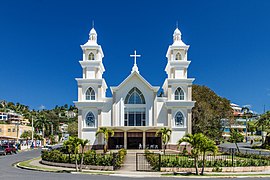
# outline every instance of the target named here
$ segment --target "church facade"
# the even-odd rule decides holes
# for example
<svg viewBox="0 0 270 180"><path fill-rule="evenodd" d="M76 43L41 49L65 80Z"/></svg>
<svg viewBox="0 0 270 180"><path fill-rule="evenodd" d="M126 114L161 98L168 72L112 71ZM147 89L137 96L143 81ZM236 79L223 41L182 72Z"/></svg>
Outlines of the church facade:
<svg viewBox="0 0 270 180"><path fill-rule="evenodd" d="M109 149L115 149L119 148L134 149L143 148L158 149L162 148L162 144L161 137L156 137L156 131L163 127L169 128L172 130L169 148L176 148L177 141L187 133L191 133L191 127L192 109L195 103L192 99L192 84L195 78L188 78L188 69L190 62L187 57L189 46L182 41L180 29L176 28L173 35L173 43L169 46L166 54L167 62L165 69L167 76L162 86L163 92L162 96L158 96L159 86L152 86L140 73L136 63L137 54L132 55L134 58L134 65L130 74L122 83L117 86L110 86L112 97L106 97L106 91L108 87L103 76L105 69L103 65L103 61L104 55L101 47L97 42L97 33L93 27L89 34L89 39L85 44L81 46L83 53L83 58L79 62L82 68L82 78L76 78L78 86L78 100L74 102L78 110L78 137L90 140L90 144L94 147L100 147L104 144L102 135L94 136L99 127L106 127L114 131L114 136L109 138Z"/></svg>

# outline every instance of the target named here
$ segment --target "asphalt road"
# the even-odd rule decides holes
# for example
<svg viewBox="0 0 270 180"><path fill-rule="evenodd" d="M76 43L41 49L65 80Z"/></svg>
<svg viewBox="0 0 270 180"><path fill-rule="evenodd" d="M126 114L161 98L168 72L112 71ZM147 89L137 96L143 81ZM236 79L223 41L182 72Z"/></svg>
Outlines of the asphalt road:
<svg viewBox="0 0 270 180"><path fill-rule="evenodd" d="M246 153L249 154L256 154L260 155L269 156L270 154L270 152L264 151L253 149L250 148L253 146L249 144L251 143L238 143L238 145L240 152L246 154ZM225 150L235 149L236 152L236 147L235 143L225 143L220 145L219 146L219 147L224 148L226 148L223 150L227 151Z"/></svg>
<svg viewBox="0 0 270 180"><path fill-rule="evenodd" d="M16 154L4 156L0 156L0 180L55 180L53 179L62 180L67 180L71 179L82 180L88 179L89 180L119 180L134 179L132 178L124 177L120 177L104 175L97 175L81 174L59 173L40 172L20 169L12 166L14 163L34 158L39 156L40 154L40 150L35 150L31 151L23 152ZM142 178L145 179L154 180L159 179L163 180L167 179L174 180L176 179L172 177L166 177L158 178L154 177L156 178ZM189 180L198 180L198 178L187 178ZM270 178L268 177L266 178L260 178L266 180ZM214 178L217 179L224 179L222 178ZM256 178L249 178L252 179L258 179ZM185 179L186 178L181 178L181 179ZM235 178L230 178L233 179Z"/></svg>

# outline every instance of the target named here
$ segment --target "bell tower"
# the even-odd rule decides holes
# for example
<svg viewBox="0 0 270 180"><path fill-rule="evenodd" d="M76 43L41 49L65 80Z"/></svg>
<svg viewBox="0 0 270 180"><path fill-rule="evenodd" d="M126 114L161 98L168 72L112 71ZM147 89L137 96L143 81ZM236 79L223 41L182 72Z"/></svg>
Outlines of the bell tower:
<svg viewBox="0 0 270 180"><path fill-rule="evenodd" d="M169 46L166 56L168 61L167 64L166 68L165 70L169 79L186 79L187 77L187 69L190 63L191 62L187 60L187 54L189 47L189 45L186 45L182 40L182 35L179 29L177 28L176 28L173 35L173 44Z"/></svg>
<svg viewBox="0 0 270 180"><path fill-rule="evenodd" d="M186 133L191 133L191 126L192 128L191 119L191 110L195 103L192 99L192 83L194 80L194 78L188 78L188 68L191 61L188 61L188 53L189 45L186 45L182 40L182 35L180 29L176 28L173 34L173 43L169 46L166 54L167 60L167 64L165 70L167 77L164 82L163 87L164 93L164 97L167 97L166 105L168 117L168 127L182 127L186 129Z"/></svg>

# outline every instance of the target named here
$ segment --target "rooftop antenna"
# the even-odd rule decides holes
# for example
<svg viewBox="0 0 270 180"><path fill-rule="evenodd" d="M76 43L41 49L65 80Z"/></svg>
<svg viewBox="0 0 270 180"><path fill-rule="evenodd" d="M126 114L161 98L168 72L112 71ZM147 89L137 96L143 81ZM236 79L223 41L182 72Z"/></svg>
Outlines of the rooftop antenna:
<svg viewBox="0 0 270 180"><path fill-rule="evenodd" d="M176 28L178 28L178 21L176 21Z"/></svg>
<svg viewBox="0 0 270 180"><path fill-rule="evenodd" d="M92 20L92 28L94 28L94 20Z"/></svg>

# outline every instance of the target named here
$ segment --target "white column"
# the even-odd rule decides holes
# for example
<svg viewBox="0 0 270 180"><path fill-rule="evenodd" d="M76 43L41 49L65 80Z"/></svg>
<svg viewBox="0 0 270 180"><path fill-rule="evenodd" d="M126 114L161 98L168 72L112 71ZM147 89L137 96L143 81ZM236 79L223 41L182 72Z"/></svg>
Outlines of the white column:
<svg viewBox="0 0 270 180"><path fill-rule="evenodd" d="M191 134L192 132L192 112L190 108L188 111L188 116L187 123L188 121L187 126L188 126L187 129L187 133Z"/></svg>
<svg viewBox="0 0 270 180"><path fill-rule="evenodd" d="M78 137L81 138L82 138L82 110L79 110L78 113Z"/></svg>
<svg viewBox="0 0 270 180"><path fill-rule="evenodd" d="M128 132L124 131L124 149L127 149L127 133Z"/></svg>
<svg viewBox="0 0 270 180"><path fill-rule="evenodd" d="M146 133L147 132L143 131L143 149L147 148L146 147Z"/></svg>

